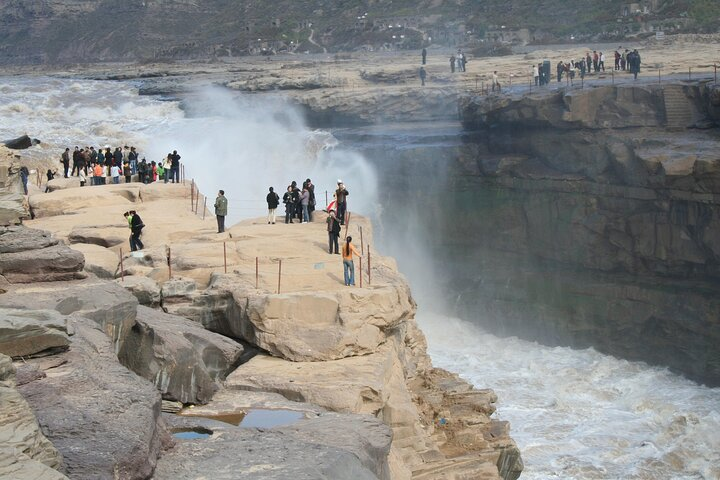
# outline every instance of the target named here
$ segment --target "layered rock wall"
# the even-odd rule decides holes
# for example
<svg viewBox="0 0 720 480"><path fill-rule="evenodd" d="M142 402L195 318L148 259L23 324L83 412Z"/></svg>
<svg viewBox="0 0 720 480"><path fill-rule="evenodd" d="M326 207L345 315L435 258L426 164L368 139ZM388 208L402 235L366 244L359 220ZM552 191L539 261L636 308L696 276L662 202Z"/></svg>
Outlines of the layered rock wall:
<svg viewBox="0 0 720 480"><path fill-rule="evenodd" d="M457 304L465 316L484 317L501 333L520 334L550 343L590 346L627 358L639 359L669 366L697 380L716 385L720 382L720 359L711 344L717 343L720 283L720 154L717 86L707 82L678 84L626 85L541 93L533 96L466 97L461 104L462 119L469 136L466 144L455 149L457 156L447 182L453 193L447 206L453 213L452 234L442 241L450 251L468 251L467 237L474 241L466 256L448 254L449 263L461 273L451 284L461 300ZM475 271L462 268L468 257L474 259Z"/></svg>

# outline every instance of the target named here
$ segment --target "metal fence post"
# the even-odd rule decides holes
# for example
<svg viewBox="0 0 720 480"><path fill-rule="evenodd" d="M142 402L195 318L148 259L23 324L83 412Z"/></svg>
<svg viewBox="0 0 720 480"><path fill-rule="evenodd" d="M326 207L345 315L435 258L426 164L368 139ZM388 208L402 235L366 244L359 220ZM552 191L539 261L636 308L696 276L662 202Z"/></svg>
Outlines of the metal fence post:
<svg viewBox="0 0 720 480"><path fill-rule="evenodd" d="M278 275L278 286L277 293L280 294L281 280L282 261L280 258L279 262Z"/></svg>
<svg viewBox="0 0 720 480"><path fill-rule="evenodd" d="M256 260L255 264L256 268L256 289L259 289L259 257L256 256Z"/></svg>
<svg viewBox="0 0 720 480"><path fill-rule="evenodd" d="M223 248L224 266L224 273L227 274L227 261L226 246L226 242L223 242Z"/></svg>
<svg viewBox="0 0 720 480"><path fill-rule="evenodd" d="M124 275L123 256L123 251L121 247L120 250L120 268L121 278L121 282L124 282Z"/></svg>

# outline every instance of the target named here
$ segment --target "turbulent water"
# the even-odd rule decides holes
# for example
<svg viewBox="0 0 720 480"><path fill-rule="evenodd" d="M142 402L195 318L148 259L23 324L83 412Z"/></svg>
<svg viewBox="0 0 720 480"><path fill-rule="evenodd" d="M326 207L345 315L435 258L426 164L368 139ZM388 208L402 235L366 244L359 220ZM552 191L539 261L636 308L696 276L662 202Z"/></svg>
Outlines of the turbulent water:
<svg viewBox="0 0 720 480"><path fill-rule="evenodd" d="M427 336L434 364L459 373L480 388L493 388L499 395L497 418L511 421L512 434L521 448L526 466L523 478L602 479L610 478L671 479L720 479L720 389L708 389L659 368L621 360L589 350L551 348L513 338L498 339L461 320L427 313L421 303L419 321ZM331 190L338 176L349 185L354 209L373 215L382 215L375 202L376 176L359 154L341 148L329 133L306 130L299 116L281 102L241 97L210 89L198 93L181 108L180 103L139 96L132 83L85 81L36 77L9 77L0 81L0 140L27 134L44 142L29 151L32 157L59 160L62 146L135 145L148 160L159 160L175 148L182 156L189 173L210 197L218 187L227 190L233 219L261 216L268 185L274 185L281 195L287 182L312 177L322 206L325 188Z"/></svg>

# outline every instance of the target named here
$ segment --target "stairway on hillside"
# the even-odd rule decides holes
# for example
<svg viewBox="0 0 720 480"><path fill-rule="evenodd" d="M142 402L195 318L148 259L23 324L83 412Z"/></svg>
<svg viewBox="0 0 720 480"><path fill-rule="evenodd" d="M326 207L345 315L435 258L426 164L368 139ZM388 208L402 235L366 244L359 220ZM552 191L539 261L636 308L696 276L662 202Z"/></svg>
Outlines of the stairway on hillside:
<svg viewBox="0 0 720 480"><path fill-rule="evenodd" d="M663 87L666 118L666 127L670 128L681 129L690 127L694 122L692 108L690 101L685 94L682 85L667 85Z"/></svg>

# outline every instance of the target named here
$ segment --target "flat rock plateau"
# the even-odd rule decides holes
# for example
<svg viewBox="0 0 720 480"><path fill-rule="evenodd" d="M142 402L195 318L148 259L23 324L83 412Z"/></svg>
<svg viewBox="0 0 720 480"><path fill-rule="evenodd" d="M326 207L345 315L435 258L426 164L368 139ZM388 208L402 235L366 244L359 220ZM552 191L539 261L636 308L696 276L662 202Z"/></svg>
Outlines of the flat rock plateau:
<svg viewBox="0 0 720 480"><path fill-rule="evenodd" d="M410 479L450 478L517 479L522 469L520 454L509 433L509 424L491 418L497 398L491 390L477 390L454 374L431 366L424 337L415 322L416 303L394 260L373 252L363 268L363 287L344 287L340 257L326 253L325 213L317 211L315 221L301 226L247 220L217 235L214 218L190 210L191 184L129 184L78 187L67 182L45 194L33 186L25 206L17 197L15 209L32 208L36 219L0 228L0 391L3 401L0 410L0 476L14 479L107 478L247 478ZM276 426L238 427L226 418L250 416L256 411L295 413L293 420ZM122 212L135 208L147 224L143 237L146 247L142 252L127 252L128 230ZM347 230L354 235L362 225L365 241L372 244L372 227L366 219L354 216ZM182 439L183 432L203 437ZM78 195L86 206L76 209ZM13 188L11 174L5 189Z"/></svg>

